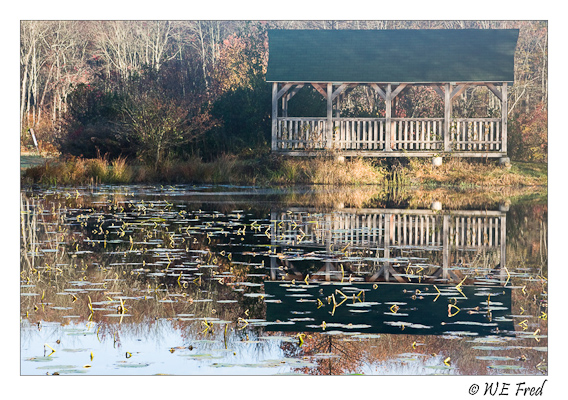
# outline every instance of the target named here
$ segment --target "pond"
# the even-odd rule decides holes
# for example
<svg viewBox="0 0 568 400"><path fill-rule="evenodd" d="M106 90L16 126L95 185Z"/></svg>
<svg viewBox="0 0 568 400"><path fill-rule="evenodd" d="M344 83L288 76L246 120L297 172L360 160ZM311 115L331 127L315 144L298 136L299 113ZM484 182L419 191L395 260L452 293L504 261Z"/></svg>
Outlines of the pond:
<svg viewBox="0 0 568 400"><path fill-rule="evenodd" d="M21 193L20 368L21 375L255 375L296 374L319 375L362 374L373 375L548 375L548 343L547 194L377 188L296 188L268 189L228 186L99 185L56 188L23 188Z"/></svg>

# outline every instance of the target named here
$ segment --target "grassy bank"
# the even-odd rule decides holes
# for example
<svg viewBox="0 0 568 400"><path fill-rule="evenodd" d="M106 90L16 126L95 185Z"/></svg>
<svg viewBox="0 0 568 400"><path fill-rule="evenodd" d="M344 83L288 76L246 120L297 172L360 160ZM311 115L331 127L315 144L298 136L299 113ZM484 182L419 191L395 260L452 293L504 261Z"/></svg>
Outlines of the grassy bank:
<svg viewBox="0 0 568 400"><path fill-rule="evenodd" d="M543 164L519 162L513 162L510 169L498 166L496 160L477 160L473 161L456 158L445 158L441 167L433 167L429 159L417 159L409 159L407 165L400 167L398 173L403 176L402 180L415 184L437 186L454 186L466 188L471 187L521 186L547 186L547 164Z"/></svg>
<svg viewBox="0 0 568 400"><path fill-rule="evenodd" d="M91 159L71 158L49 161L44 164L25 169L22 174L22 181L26 183L59 184L117 183L202 183L262 185L314 184L357 185L383 184L386 180L387 174L385 169L374 165L369 161L359 159L344 163L337 162L330 158L296 159L267 156L256 159L241 159L235 156L224 156L212 162L204 162L196 158L184 161L164 163L157 171L150 166L127 162L123 157L112 161L102 158Z"/></svg>
<svg viewBox="0 0 568 400"><path fill-rule="evenodd" d="M290 158L268 155L257 158L242 159L235 156L224 156L212 162L205 162L196 158L183 161L166 163L157 170L149 166L119 158L111 161L105 158L88 159L76 158L64 158L49 160L44 164L25 169L22 173L22 182L59 185L105 183L200 183L257 185L261 186L303 184L344 185L447 186L454 186L463 188L513 186L547 186L547 164L514 163L511 169L499 167L495 161L468 161L460 159L445 159L441 167L433 167L429 159L417 159L380 161L357 158L341 163L330 157L302 158Z"/></svg>

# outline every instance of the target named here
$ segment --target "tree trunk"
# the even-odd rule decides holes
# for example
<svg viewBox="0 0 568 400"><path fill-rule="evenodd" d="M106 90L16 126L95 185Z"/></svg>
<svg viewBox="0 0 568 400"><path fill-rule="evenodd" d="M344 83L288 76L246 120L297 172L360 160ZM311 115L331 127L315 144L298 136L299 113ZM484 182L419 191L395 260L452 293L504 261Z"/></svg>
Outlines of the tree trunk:
<svg viewBox="0 0 568 400"><path fill-rule="evenodd" d="M161 152L161 144L159 141L156 150L156 157L154 170L157 171L160 162Z"/></svg>

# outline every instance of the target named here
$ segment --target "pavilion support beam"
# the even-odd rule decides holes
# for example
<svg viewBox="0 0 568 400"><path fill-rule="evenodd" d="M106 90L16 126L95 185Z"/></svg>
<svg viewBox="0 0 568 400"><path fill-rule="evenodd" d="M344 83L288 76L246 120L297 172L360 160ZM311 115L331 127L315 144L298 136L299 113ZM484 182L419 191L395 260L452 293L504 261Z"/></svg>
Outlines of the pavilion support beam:
<svg viewBox="0 0 568 400"><path fill-rule="evenodd" d="M501 111L502 117L502 138L501 151L507 154L507 128L508 106L508 87L506 82L503 82L502 87Z"/></svg>
<svg viewBox="0 0 568 400"><path fill-rule="evenodd" d="M385 115L385 151L392 151L391 131L392 131L391 121L392 117L391 112L392 114L392 85L389 83L386 90L385 97L386 106Z"/></svg>
<svg viewBox="0 0 568 400"><path fill-rule="evenodd" d="M393 91L392 87L392 83L387 84L386 92L382 91L382 90L378 85L374 84L372 86L379 95L385 99L386 110L385 113L385 151L392 151L393 147L395 132L392 125L392 111L393 99L408 85L403 83L398 85Z"/></svg>
<svg viewBox="0 0 568 400"><path fill-rule="evenodd" d="M459 84L461 85L457 85L456 88L453 89L451 95L451 100L452 100L456 97L462 93L467 89L468 85L466 84Z"/></svg>
<svg viewBox="0 0 568 400"><path fill-rule="evenodd" d="M272 86L272 114L271 118L272 132L272 150L277 150L277 129L278 107L278 83L274 82Z"/></svg>
<svg viewBox="0 0 568 400"><path fill-rule="evenodd" d="M294 89L291 88L295 85L293 84L288 84L291 86L287 87L285 86L280 92L279 90L279 95L284 89L288 90L282 95L282 117L288 117L288 104L291 98L295 96L301 88L303 88L304 84L300 83L299 85L298 83Z"/></svg>
<svg viewBox="0 0 568 400"><path fill-rule="evenodd" d="M311 83L312 86L325 98L327 98L327 96L326 92L322 87L320 84L316 83Z"/></svg>
<svg viewBox="0 0 568 400"><path fill-rule="evenodd" d="M443 100L445 96L443 87L441 87L436 84L433 84L429 85L426 86L430 86Z"/></svg>
<svg viewBox="0 0 568 400"><path fill-rule="evenodd" d="M394 91L392 91L392 93L391 97L394 99L397 95L401 93L402 90L408 86L407 84L403 83L399 84L398 85Z"/></svg>
<svg viewBox="0 0 568 400"><path fill-rule="evenodd" d="M502 101L502 93L491 83L487 83L486 85L491 92L500 100Z"/></svg>
<svg viewBox="0 0 568 400"><path fill-rule="evenodd" d="M288 110L288 95L287 93L283 95L281 99L282 103L282 117L287 117L288 115L287 108Z"/></svg>
<svg viewBox="0 0 568 400"><path fill-rule="evenodd" d="M452 109L451 100L451 86L449 82L444 85L444 100L445 104L444 111L444 151L449 152L450 150L450 129Z"/></svg>
<svg viewBox="0 0 568 400"><path fill-rule="evenodd" d="M347 88L351 85L347 83L343 83L334 91L332 95L332 99L334 99L337 97L347 89Z"/></svg>
<svg viewBox="0 0 568 400"><path fill-rule="evenodd" d="M327 125L326 123L327 148L330 149L332 148L333 132L333 88L332 83L327 83Z"/></svg>
<svg viewBox="0 0 568 400"><path fill-rule="evenodd" d="M292 83L286 83L280 90L279 92L278 90L277 97L278 99L282 97L293 85Z"/></svg>
<svg viewBox="0 0 568 400"><path fill-rule="evenodd" d="M386 101L386 93L382 90L378 84L372 83L371 86L377 93L382 99Z"/></svg>
<svg viewBox="0 0 568 400"><path fill-rule="evenodd" d="M304 87L304 85L303 83L299 83L294 89L289 92L288 96L288 100L295 96L298 92L298 91Z"/></svg>

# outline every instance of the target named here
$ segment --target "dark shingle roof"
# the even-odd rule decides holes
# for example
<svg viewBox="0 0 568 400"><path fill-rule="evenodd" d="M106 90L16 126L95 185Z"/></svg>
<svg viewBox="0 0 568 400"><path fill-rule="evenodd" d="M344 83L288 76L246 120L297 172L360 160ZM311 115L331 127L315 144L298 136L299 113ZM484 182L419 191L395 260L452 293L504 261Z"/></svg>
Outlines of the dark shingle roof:
<svg viewBox="0 0 568 400"><path fill-rule="evenodd" d="M512 82L514 78L514 54L519 30L485 30L477 29L455 30L434 30L269 30L269 58L266 78L267 82L398 82L426 83L431 82Z"/></svg>

